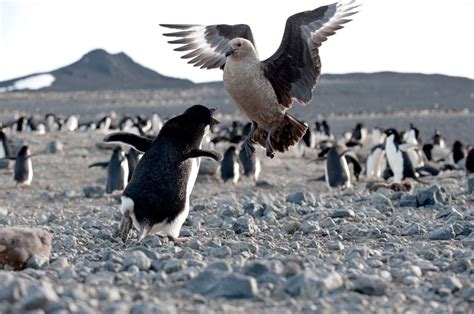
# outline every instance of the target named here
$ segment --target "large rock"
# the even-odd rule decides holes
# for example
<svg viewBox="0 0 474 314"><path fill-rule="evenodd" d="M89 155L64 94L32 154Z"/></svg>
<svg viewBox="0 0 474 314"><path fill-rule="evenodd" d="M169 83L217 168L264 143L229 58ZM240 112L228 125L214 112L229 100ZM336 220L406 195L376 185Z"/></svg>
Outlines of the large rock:
<svg viewBox="0 0 474 314"><path fill-rule="evenodd" d="M216 175L220 167L220 163L214 160L213 160L206 158L202 158L201 161L198 175L211 176Z"/></svg>
<svg viewBox="0 0 474 314"><path fill-rule="evenodd" d="M444 202L444 198L441 190L439 186L439 185L436 184L425 190L420 191L416 196L418 206L432 206Z"/></svg>
<svg viewBox="0 0 474 314"><path fill-rule="evenodd" d="M32 256L37 255L43 256L49 259L51 251L51 234L44 230L34 228L12 227L0 227L0 269L7 265L11 267L15 270L20 270L24 268L27 262Z"/></svg>
<svg viewBox="0 0 474 314"><path fill-rule="evenodd" d="M342 288L343 284L343 279L337 272L317 273L312 270L306 270L290 278L287 282L285 289L286 292L293 296L298 296L307 299L312 299L335 291Z"/></svg>
<svg viewBox="0 0 474 314"><path fill-rule="evenodd" d="M49 154L55 154L62 153L64 149L62 142L61 142L58 140L53 140L47 144L45 151Z"/></svg>
<svg viewBox="0 0 474 314"><path fill-rule="evenodd" d="M212 270L206 270L188 283L187 288L192 291L213 298L219 298L221 297L231 299L253 298L258 294L258 288L257 281L252 277L239 274Z"/></svg>
<svg viewBox="0 0 474 314"><path fill-rule="evenodd" d="M362 275L355 280L353 290L359 293L367 295L376 296L381 296L386 294L388 287L388 285L386 281L380 277L376 275Z"/></svg>

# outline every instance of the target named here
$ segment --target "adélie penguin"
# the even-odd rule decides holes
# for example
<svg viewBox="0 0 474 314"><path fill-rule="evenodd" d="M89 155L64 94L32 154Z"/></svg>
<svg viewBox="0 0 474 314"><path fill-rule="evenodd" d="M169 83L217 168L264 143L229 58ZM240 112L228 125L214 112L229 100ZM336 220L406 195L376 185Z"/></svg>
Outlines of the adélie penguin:
<svg viewBox="0 0 474 314"><path fill-rule="evenodd" d="M239 159L237 153L236 146L232 145L225 151L223 159L221 163L221 177L224 182L231 180L234 184L238 182L240 175L240 170Z"/></svg>
<svg viewBox="0 0 474 314"><path fill-rule="evenodd" d="M128 181L129 173L128 161L126 157L124 152L120 146L114 148L110 161L106 162L101 162L95 163L90 165L89 168L100 166L101 167L107 168L106 193L110 194L117 190L120 191L124 190L127 185Z"/></svg>
<svg viewBox="0 0 474 314"><path fill-rule="evenodd" d="M252 178L254 181L258 181L259 176L261 171L261 163L259 158L257 154L253 154L249 157L245 150L241 148L239 152L239 157L241 165L242 164L244 172L244 176Z"/></svg>
<svg viewBox="0 0 474 314"><path fill-rule="evenodd" d="M10 143L6 134L1 130L0 131L0 159L11 157L11 148Z"/></svg>
<svg viewBox="0 0 474 314"><path fill-rule="evenodd" d="M410 149L411 144L403 144L400 136L397 130L392 128L384 131L387 136L385 146L385 151L388 164L390 168L393 173L393 182L399 182L406 178L412 178L418 181L418 177L414 167L406 151L408 149Z"/></svg>
<svg viewBox="0 0 474 314"><path fill-rule="evenodd" d="M321 160L325 159L325 166L324 164L325 171L324 178L329 189L330 190L334 189L343 190L351 187L351 175L346 156L345 156L349 151L348 149L344 150L340 145L333 145L324 149L323 151L318 154L319 158L318 158L313 161ZM319 181L322 177L314 180Z"/></svg>
<svg viewBox="0 0 474 314"><path fill-rule="evenodd" d="M219 122L212 117L214 110L201 105L196 105L187 109L184 113L169 120L164 124L157 137L153 140L136 135L122 132L110 134L104 138L104 142L118 141L128 144L140 151L145 153L136 168L133 177L122 194L122 203L120 209L123 215L119 231L120 235L124 241L128 238L129 232L133 225L139 232L138 241L143 240L146 236L161 232L174 241L182 241L187 239L179 238L180 229L188 215L190 207L190 196L197 176L200 163L200 157L209 157L220 162L222 156L214 151L204 150L200 148L207 128Z"/></svg>
<svg viewBox="0 0 474 314"><path fill-rule="evenodd" d="M8 159L15 160L14 171L14 179L18 185L30 185L33 179L33 175L32 158L34 155L30 153L29 147L27 145L23 145L19 151L16 157L6 157L2 159Z"/></svg>

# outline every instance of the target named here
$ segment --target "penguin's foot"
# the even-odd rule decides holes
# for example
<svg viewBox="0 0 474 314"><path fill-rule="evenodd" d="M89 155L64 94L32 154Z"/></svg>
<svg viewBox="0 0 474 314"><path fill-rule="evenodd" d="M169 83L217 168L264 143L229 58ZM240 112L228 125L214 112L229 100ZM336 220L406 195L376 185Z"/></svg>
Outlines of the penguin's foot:
<svg viewBox="0 0 474 314"><path fill-rule="evenodd" d="M268 129L267 136L265 143L266 145L266 156L272 158L274 158L274 151L273 147L271 143L272 125L270 122Z"/></svg>
<svg viewBox="0 0 474 314"><path fill-rule="evenodd" d="M190 237L180 237L176 238L172 236L168 236L170 235L167 236L169 240L174 242L177 243L182 243L187 241L191 239Z"/></svg>
<svg viewBox="0 0 474 314"><path fill-rule="evenodd" d="M123 216L119 227L118 234L121 238L123 242L126 242L127 238L128 240L129 233L132 227L132 220L130 216L130 212L128 211L126 211Z"/></svg>

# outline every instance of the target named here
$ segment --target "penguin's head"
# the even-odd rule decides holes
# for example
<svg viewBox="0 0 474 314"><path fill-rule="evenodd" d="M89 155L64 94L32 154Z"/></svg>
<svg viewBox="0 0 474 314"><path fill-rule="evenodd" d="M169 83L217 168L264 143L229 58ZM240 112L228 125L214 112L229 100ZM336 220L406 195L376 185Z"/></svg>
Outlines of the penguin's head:
<svg viewBox="0 0 474 314"><path fill-rule="evenodd" d="M186 110L183 114L184 115L189 116L193 120L198 123L202 123L207 126L208 125L213 126L220 123L219 122L219 121L212 117L216 109L212 108L210 109L202 105L194 105Z"/></svg>
<svg viewBox="0 0 474 314"><path fill-rule="evenodd" d="M464 147L463 146L462 142L458 141L455 141L453 145L453 150L460 150Z"/></svg>
<svg viewBox="0 0 474 314"><path fill-rule="evenodd" d="M398 135L398 131L396 129L390 128L388 130L387 128L384 132L387 136L387 137L391 135Z"/></svg>
<svg viewBox="0 0 474 314"><path fill-rule="evenodd" d="M18 154L20 156L26 156L28 153L28 149L29 149L28 145L23 145L19 151Z"/></svg>

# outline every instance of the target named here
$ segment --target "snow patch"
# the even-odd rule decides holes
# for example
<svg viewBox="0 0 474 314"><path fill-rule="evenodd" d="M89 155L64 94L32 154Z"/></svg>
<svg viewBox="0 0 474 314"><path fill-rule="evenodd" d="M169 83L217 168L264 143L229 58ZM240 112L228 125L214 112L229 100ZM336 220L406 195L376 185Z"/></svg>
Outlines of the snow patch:
<svg viewBox="0 0 474 314"><path fill-rule="evenodd" d="M18 90L22 90L26 89L31 90L37 90L42 88L51 86L55 79L54 75L48 74L39 74L15 81L12 85L4 87L0 87L0 92L4 92Z"/></svg>

